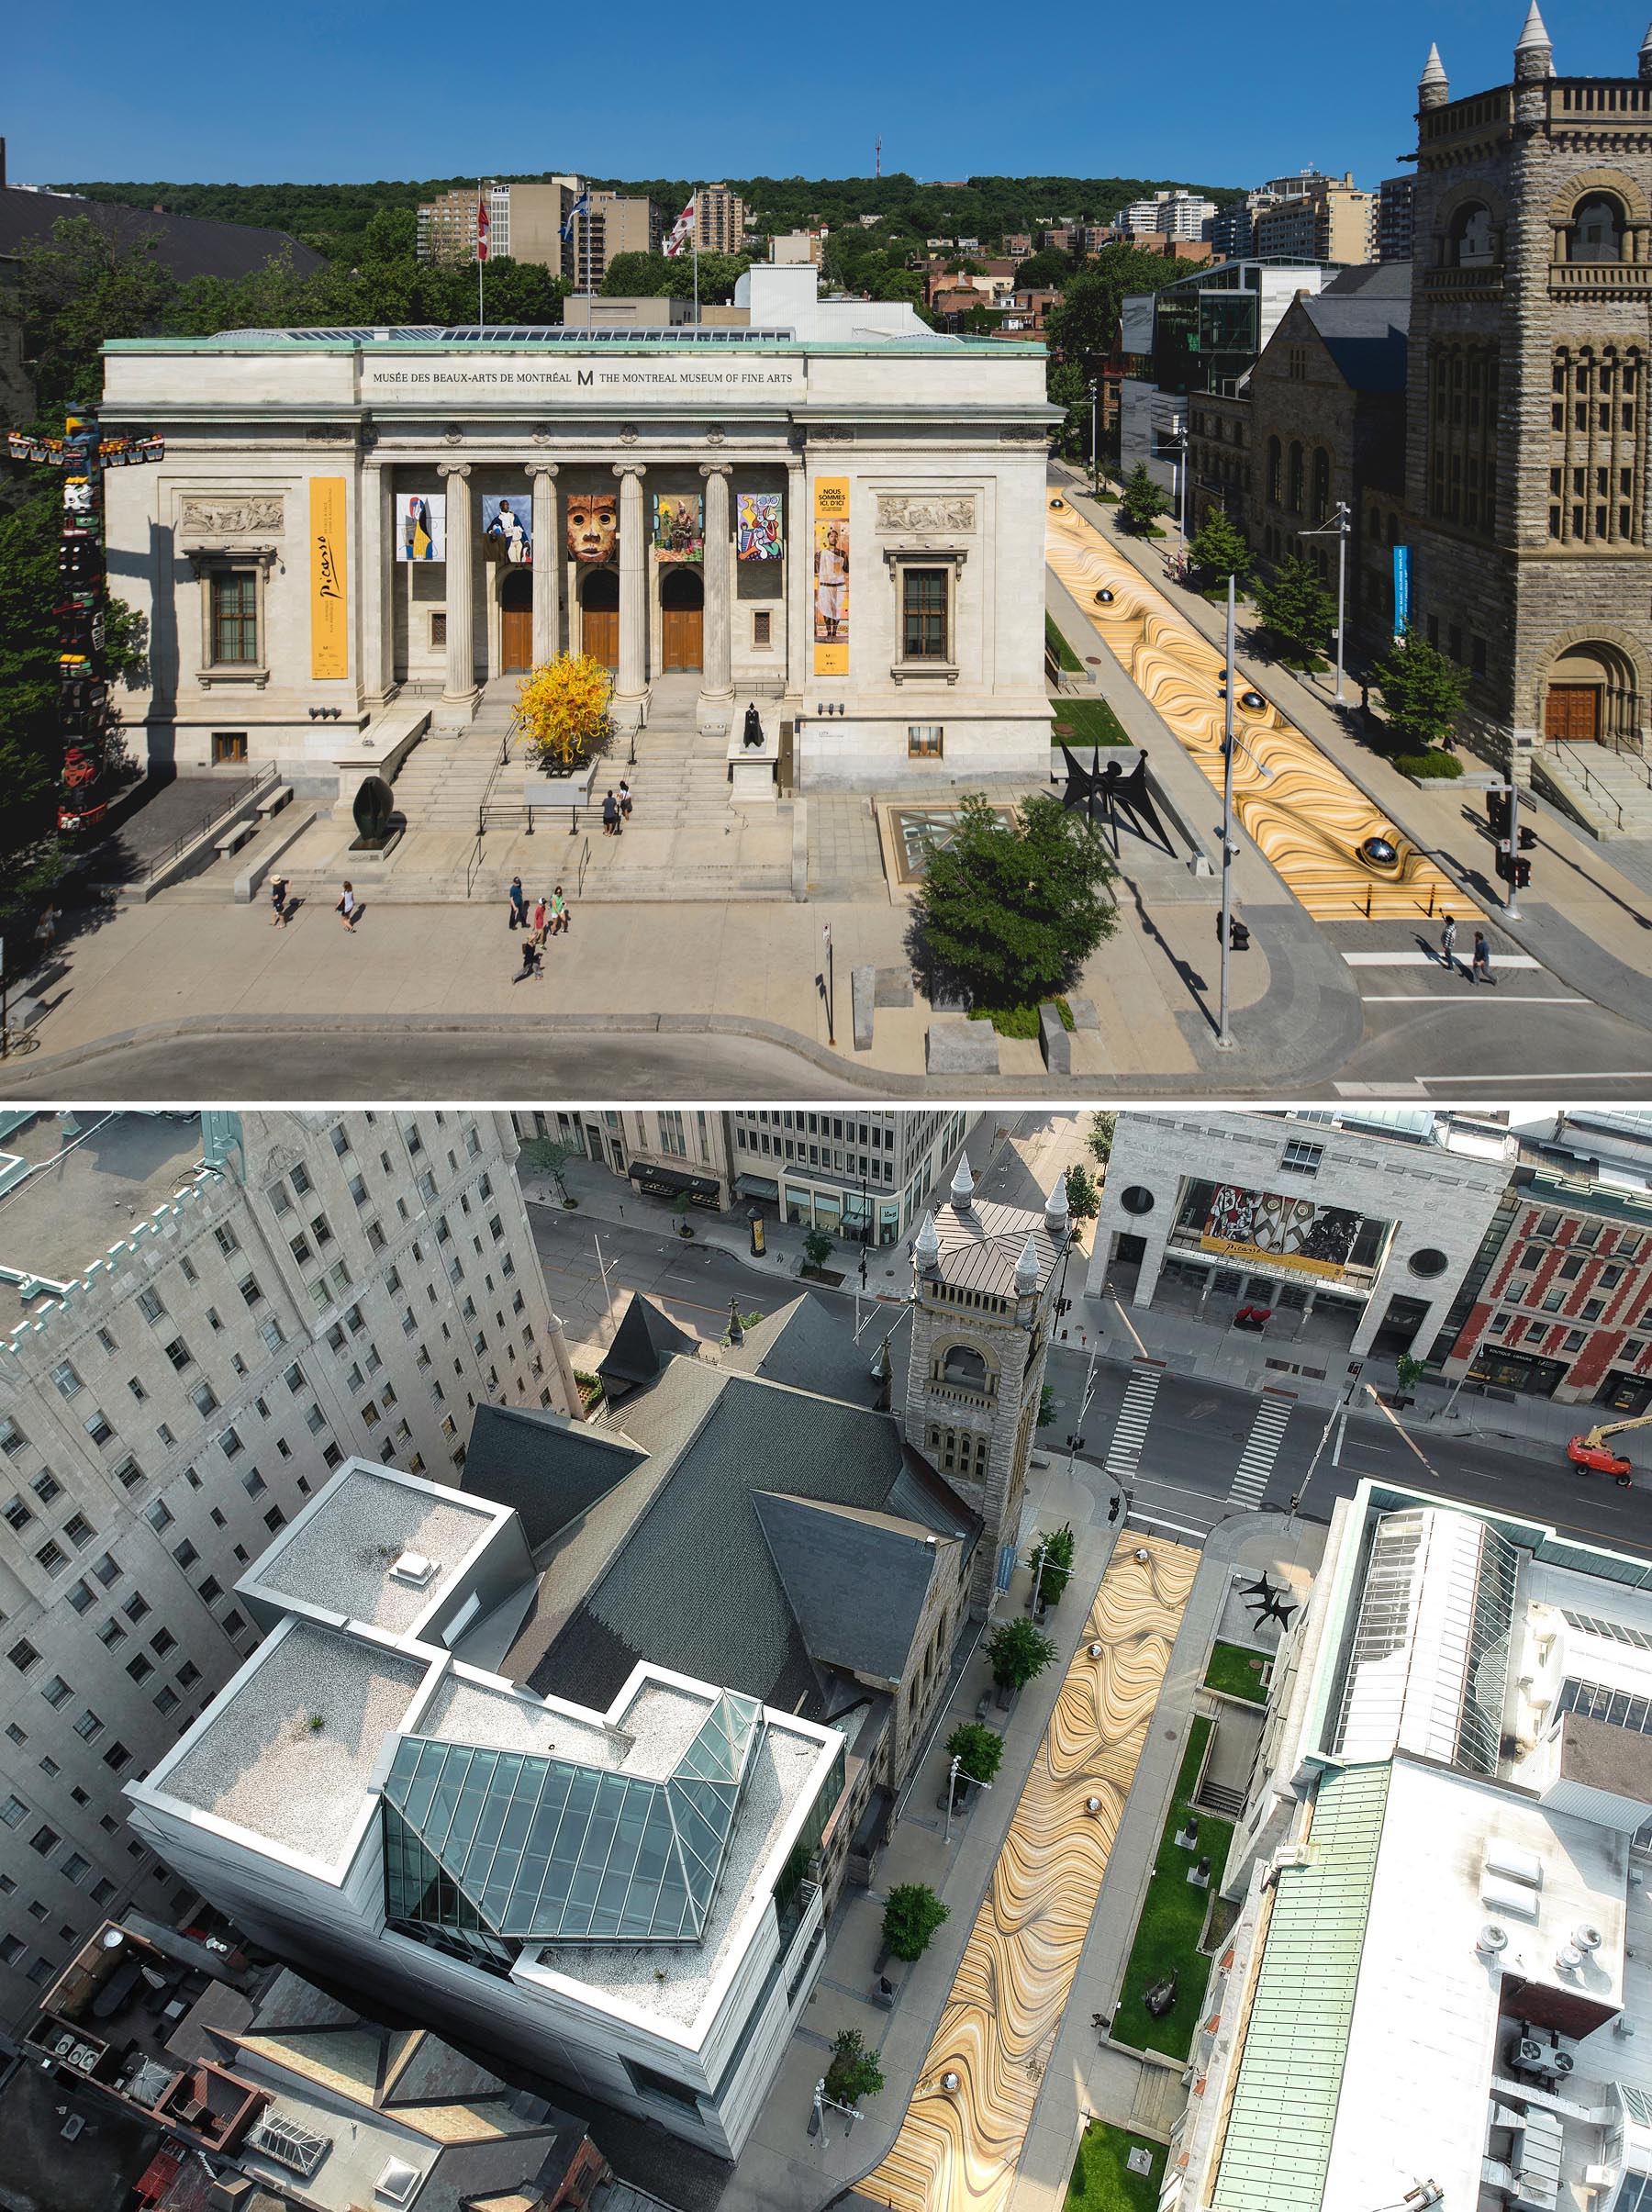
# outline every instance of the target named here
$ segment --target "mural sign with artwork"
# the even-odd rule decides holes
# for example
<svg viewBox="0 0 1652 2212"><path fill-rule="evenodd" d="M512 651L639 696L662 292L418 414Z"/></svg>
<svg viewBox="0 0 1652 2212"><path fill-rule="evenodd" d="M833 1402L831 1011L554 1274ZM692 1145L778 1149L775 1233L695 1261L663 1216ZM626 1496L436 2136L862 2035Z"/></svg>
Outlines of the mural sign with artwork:
<svg viewBox="0 0 1652 2212"><path fill-rule="evenodd" d="M847 676L849 669L850 558L849 479L839 477L816 478L814 502L814 673L818 676Z"/></svg>
<svg viewBox="0 0 1652 2212"><path fill-rule="evenodd" d="M655 494L652 496L653 520L652 543L655 560L663 564L702 563L704 556L703 501L699 494Z"/></svg>
<svg viewBox="0 0 1652 2212"><path fill-rule="evenodd" d="M783 553L780 492L741 492L737 503L737 558L742 562L779 561Z"/></svg>
<svg viewBox="0 0 1652 2212"><path fill-rule="evenodd" d="M600 490L593 493L569 492L566 503L566 542L569 557L583 565L597 565L613 561L618 547L620 525L618 491Z"/></svg>
<svg viewBox="0 0 1652 2212"><path fill-rule="evenodd" d="M519 564L531 564L531 522L530 501L519 494L514 497L483 494L482 501L484 556L489 561Z"/></svg>
<svg viewBox="0 0 1652 2212"><path fill-rule="evenodd" d="M1200 1221L1200 1249L1223 1257L1256 1261L1327 1278L1341 1277L1352 1264L1376 1270L1390 1224L1368 1220L1350 1209L1317 1205L1309 1200L1224 1183L1192 1184L1183 1216Z"/></svg>
<svg viewBox="0 0 1652 2212"><path fill-rule="evenodd" d="M446 495L415 493L396 495L396 558L400 562L444 561L445 557Z"/></svg>

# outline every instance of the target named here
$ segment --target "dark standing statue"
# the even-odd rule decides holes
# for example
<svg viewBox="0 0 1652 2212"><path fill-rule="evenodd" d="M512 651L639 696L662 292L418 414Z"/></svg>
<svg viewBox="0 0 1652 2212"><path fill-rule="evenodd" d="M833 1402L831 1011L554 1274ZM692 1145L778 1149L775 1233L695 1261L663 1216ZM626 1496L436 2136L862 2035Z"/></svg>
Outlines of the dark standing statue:
<svg viewBox="0 0 1652 2212"><path fill-rule="evenodd" d="M351 850L378 850L386 842L395 803L389 785L378 776L369 776L364 778L354 798L352 811L358 833Z"/></svg>
<svg viewBox="0 0 1652 2212"><path fill-rule="evenodd" d="M746 710L743 722L742 740L743 746L760 750L765 743L765 735L759 713L754 702L750 702Z"/></svg>

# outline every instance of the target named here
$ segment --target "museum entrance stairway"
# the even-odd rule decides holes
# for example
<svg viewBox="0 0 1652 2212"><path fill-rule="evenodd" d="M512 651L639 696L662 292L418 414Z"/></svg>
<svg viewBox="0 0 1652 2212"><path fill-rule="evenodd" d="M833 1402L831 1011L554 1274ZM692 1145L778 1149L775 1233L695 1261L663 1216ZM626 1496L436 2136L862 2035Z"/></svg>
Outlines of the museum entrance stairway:
<svg viewBox="0 0 1652 2212"><path fill-rule="evenodd" d="M1637 882L1652 885L1652 766L1642 754L1606 744L1550 742L1532 755L1533 783L1539 799L1553 799L1602 845L1614 864Z"/></svg>

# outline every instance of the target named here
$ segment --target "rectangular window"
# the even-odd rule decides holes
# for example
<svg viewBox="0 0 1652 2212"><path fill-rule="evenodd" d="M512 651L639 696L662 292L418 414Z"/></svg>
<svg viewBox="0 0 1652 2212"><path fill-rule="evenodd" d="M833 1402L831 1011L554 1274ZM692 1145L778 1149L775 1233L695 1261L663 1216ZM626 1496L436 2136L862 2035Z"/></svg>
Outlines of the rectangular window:
<svg viewBox="0 0 1652 2212"><path fill-rule="evenodd" d="M761 650L770 648L772 642L772 611L764 608L753 610L753 645L754 649Z"/></svg>
<svg viewBox="0 0 1652 2212"><path fill-rule="evenodd" d="M211 655L214 665L256 665L259 657L257 609L257 576L254 569L216 569L210 577Z"/></svg>
<svg viewBox="0 0 1652 2212"><path fill-rule="evenodd" d="M95 1531L83 1514L77 1513L72 1516L64 1525L63 1533L75 1549L84 1549L94 1537Z"/></svg>
<svg viewBox="0 0 1652 2212"><path fill-rule="evenodd" d="M907 566L901 570L902 612L902 659L909 661L945 661L948 657L947 618L948 572L943 568Z"/></svg>
<svg viewBox="0 0 1652 2212"><path fill-rule="evenodd" d="M908 725L908 751L910 758L940 758L943 753L943 726L936 724Z"/></svg>
<svg viewBox="0 0 1652 2212"><path fill-rule="evenodd" d="M37 1560L48 1576L54 1577L61 1572L68 1563L66 1555L55 1540L50 1539L36 1551Z"/></svg>
<svg viewBox="0 0 1652 2212"><path fill-rule="evenodd" d="M1316 1175L1323 1156L1323 1145L1307 1140L1290 1139L1286 1144L1280 1163L1282 1170L1312 1176Z"/></svg>

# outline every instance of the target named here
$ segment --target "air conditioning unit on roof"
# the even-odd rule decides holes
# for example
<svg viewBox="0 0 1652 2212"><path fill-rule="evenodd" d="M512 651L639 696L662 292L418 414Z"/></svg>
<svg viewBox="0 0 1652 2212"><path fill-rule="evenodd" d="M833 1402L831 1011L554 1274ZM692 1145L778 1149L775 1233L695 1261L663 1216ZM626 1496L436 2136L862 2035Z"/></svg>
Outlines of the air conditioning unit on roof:
<svg viewBox="0 0 1652 2212"><path fill-rule="evenodd" d="M411 1550L402 1552L389 1570L391 1578L416 1588L422 1588L430 1582L437 1571L436 1562L423 1555Z"/></svg>

